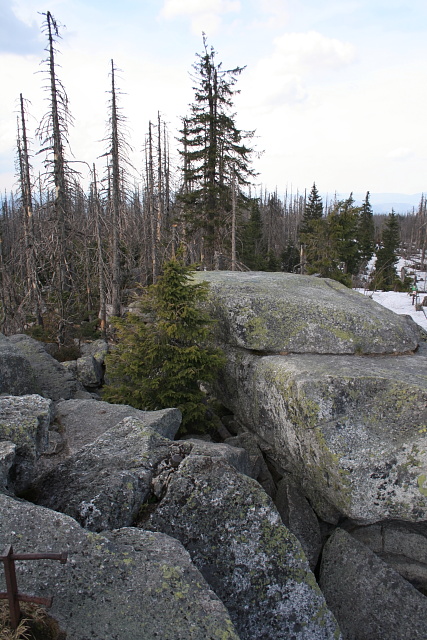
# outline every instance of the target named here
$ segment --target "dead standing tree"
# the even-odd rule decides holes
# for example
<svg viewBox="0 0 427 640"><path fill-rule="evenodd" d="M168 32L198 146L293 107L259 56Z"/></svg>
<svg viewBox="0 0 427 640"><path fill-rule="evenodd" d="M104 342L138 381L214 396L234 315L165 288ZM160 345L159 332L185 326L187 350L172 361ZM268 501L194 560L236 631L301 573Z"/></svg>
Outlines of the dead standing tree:
<svg viewBox="0 0 427 640"><path fill-rule="evenodd" d="M18 124L18 149L21 198L24 220L25 255L26 267L27 290L26 295L29 300L29 305L33 313L38 324L43 326L41 289L37 271L37 257L34 224L32 186L27 133L24 100L21 92L20 97L20 127Z"/></svg>
<svg viewBox="0 0 427 640"><path fill-rule="evenodd" d="M45 165L49 182L54 185L54 213L55 231L51 257L54 275L54 288L56 292L56 298L57 310L60 316L58 338L59 344L63 342L63 332L67 318L67 313L71 298L69 294L72 289L72 272L69 236L67 226L67 217L70 208L71 176L72 172L65 156L65 148L68 144L68 129L72 119L69 109L66 91L56 72L55 56L57 52L55 45L60 36L58 24L50 12L46 12L43 29L48 39L48 45L46 49L48 57L45 61L47 68L46 73L50 82L45 88L48 93L49 110L44 116L38 129L38 134L42 147L41 151L47 152Z"/></svg>
<svg viewBox="0 0 427 640"><path fill-rule="evenodd" d="M117 316L121 315L122 293L123 283L121 247L120 248L121 232L124 225L123 216L126 205L127 185L128 183L125 168L131 166L128 158L130 147L126 140L123 132L125 119L119 108L117 98L119 92L116 85L116 76L117 68L113 65L115 61L111 60L111 77L109 129L106 141L108 145L108 151L103 155L108 157L107 171L108 187L108 205L111 221L111 270L112 274L111 283L111 297L112 315Z"/></svg>

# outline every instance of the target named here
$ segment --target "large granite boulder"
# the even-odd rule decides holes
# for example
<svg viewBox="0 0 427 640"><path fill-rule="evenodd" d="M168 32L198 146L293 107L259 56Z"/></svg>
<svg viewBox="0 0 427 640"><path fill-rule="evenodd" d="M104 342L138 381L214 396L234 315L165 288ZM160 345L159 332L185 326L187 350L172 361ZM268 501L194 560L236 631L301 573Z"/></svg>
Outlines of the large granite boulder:
<svg viewBox="0 0 427 640"><path fill-rule="evenodd" d="M320 517L334 524L343 515L361 524L390 519L399 519L416 522L427 519L427 357L421 354L393 357L377 357L297 355L261 357L228 348L228 362L217 389L221 399L258 437L261 448L266 447L277 468L294 476Z"/></svg>
<svg viewBox="0 0 427 640"><path fill-rule="evenodd" d="M4 336L0 333L0 394L16 395L18 396L23 395L40 393L40 387L33 370L27 357Z"/></svg>
<svg viewBox="0 0 427 640"><path fill-rule="evenodd" d="M209 310L218 321L217 331L221 341L233 346L263 352L317 353L328 354L377 354L410 352L416 349L419 341L420 329L412 319L406 316L398 316L375 302L333 280L283 273L214 271L195 273L195 279L207 281L210 285Z"/></svg>
<svg viewBox="0 0 427 640"><path fill-rule="evenodd" d="M15 444L13 465L9 467L5 486L10 490L19 492L26 490L34 478L36 473L37 461L43 452L47 450L49 442L49 428L52 417L52 402L37 395L27 395L25 396L0 396L0 442L6 442ZM6 460L9 466L11 452L10 450Z"/></svg>
<svg viewBox="0 0 427 640"><path fill-rule="evenodd" d="M82 357L87 356L91 356L99 363L97 364L103 365L106 356L109 351L109 346L107 341L103 339L98 339L91 342L83 343L80 346L81 353Z"/></svg>
<svg viewBox="0 0 427 640"><path fill-rule="evenodd" d="M39 504L72 516L83 526L94 531L98 531L132 525L142 505L151 496L151 484L156 466L171 454L170 446L171 442L134 418L124 418L121 422L101 435L95 440L41 476L33 487L35 501Z"/></svg>
<svg viewBox="0 0 427 640"><path fill-rule="evenodd" d="M101 386L103 374L101 364L91 355L86 355L77 359L76 364L76 368L77 378L82 385L86 388L97 388Z"/></svg>
<svg viewBox="0 0 427 640"><path fill-rule="evenodd" d="M68 399L74 397L77 392L83 390L81 383L76 380L70 372L65 369L62 365L46 351L42 344L28 336L21 334L9 336L8 340L29 362L40 389L39 393L45 397L56 401L62 399Z"/></svg>
<svg viewBox="0 0 427 640"><path fill-rule="evenodd" d="M146 528L167 533L181 541L189 552L194 563L227 608L242 640L261 638L280 640L321 640L341 637L335 620L328 610L298 541L281 522L280 517L272 502L256 481L239 473L226 462L207 456L187 456L169 482L166 493L147 523Z"/></svg>
<svg viewBox="0 0 427 640"><path fill-rule="evenodd" d="M155 411L142 411L128 405L120 404L113 404L92 399L72 399L56 403L55 420L64 436L67 444L67 450L71 455L87 444L91 443L100 435L117 424L126 417L132 417L142 421L151 428L167 438L174 439L181 423L181 412L174 408Z"/></svg>
<svg viewBox="0 0 427 640"><path fill-rule="evenodd" d="M299 540L310 564L310 568L314 571L318 561L322 546L322 540L320 526L318 520L314 511L300 488L288 473L278 483L276 496L274 501L283 522Z"/></svg>
<svg viewBox="0 0 427 640"><path fill-rule="evenodd" d="M58 621L68 640L82 640L87 637L96 640L134 640L138 638L146 640L239 640L226 609L206 583L179 542L163 534L128 528L100 535L85 531L70 517L36 506L0 494L0 549L11 543L16 553L50 552L57 553L68 552L68 560L66 564L51 560L17 562L17 578L19 591L43 597L54 596L53 604L48 613ZM4 574L0 571L0 591L5 591Z"/></svg>
<svg viewBox="0 0 427 640"><path fill-rule="evenodd" d="M16 446L13 442L7 441L0 441L0 492L9 491L10 473L13 465L15 461L16 455Z"/></svg>
<svg viewBox="0 0 427 640"><path fill-rule="evenodd" d="M328 605L335 615L346 640L400 640L404 639L419 640L426 640L427 634L425 621L427 614L427 598L420 593L416 589L360 542L341 529L337 529L326 544L323 552L320 579L320 584Z"/></svg>
<svg viewBox="0 0 427 640"><path fill-rule="evenodd" d="M225 442L230 445L236 447L241 447L247 451L251 465L250 473L245 474L257 480L269 496L274 500L276 493L276 485L260 448L257 442L256 436L249 432L245 431L236 436L226 438Z"/></svg>
<svg viewBox="0 0 427 640"><path fill-rule="evenodd" d="M396 522L375 523L364 527L352 527L348 530L352 536L367 546L396 571L415 586L427 593L427 522L416 523Z"/></svg>
<svg viewBox="0 0 427 640"><path fill-rule="evenodd" d="M86 528L97 531L132 525L144 504L154 495L158 498L163 495L172 476L187 455L204 455L209 447L215 460L224 458L240 466L249 465L246 452L227 445L212 445L203 442L181 441L174 442L160 435L150 425L150 418L146 421L132 417L127 417L71 456L39 477L33 487L34 500L39 504L70 515Z"/></svg>

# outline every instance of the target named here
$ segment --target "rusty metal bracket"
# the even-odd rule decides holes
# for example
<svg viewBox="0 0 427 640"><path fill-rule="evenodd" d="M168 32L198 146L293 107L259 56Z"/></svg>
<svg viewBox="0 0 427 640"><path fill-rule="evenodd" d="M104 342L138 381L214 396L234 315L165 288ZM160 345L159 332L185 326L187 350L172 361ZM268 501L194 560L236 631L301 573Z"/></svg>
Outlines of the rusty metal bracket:
<svg viewBox="0 0 427 640"><path fill-rule="evenodd" d="M15 554L11 545L8 545L4 551L0 558L4 565L7 592L0 592L0 599L7 599L9 603L11 628L15 629L18 627L21 616L19 601L36 603L50 607L53 599L52 597L45 598L23 594L18 591L15 565L15 561L48 559L59 560L62 564L66 564L68 555L67 552L58 554L52 553L27 553Z"/></svg>

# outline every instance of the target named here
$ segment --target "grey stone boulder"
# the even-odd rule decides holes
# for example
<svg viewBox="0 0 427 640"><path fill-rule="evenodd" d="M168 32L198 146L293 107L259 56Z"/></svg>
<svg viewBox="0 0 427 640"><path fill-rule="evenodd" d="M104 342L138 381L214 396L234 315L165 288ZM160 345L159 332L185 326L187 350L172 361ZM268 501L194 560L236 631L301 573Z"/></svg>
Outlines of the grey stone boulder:
<svg viewBox="0 0 427 640"><path fill-rule="evenodd" d="M26 490L34 478L36 473L37 461L43 452L47 450L49 443L49 428L52 417L52 402L37 395L28 395L26 396L0 396L0 442L11 442L16 446L13 468L8 471L8 485L9 489L19 492Z"/></svg>
<svg viewBox="0 0 427 640"><path fill-rule="evenodd" d="M50 552L57 553L68 552L68 560L66 564L51 560L30 561L17 563L17 578L19 591L43 597L53 596L53 605L47 612L57 620L68 640L118 640L156 640L239 640L226 609L206 583L179 542L162 534L127 528L101 535L85 531L71 518L31 504L0 495L0 549L11 543L16 553ZM0 591L5 590L4 573L0 571Z"/></svg>
<svg viewBox="0 0 427 640"><path fill-rule="evenodd" d="M227 443L219 443L207 442L203 440L195 438L190 438L185 440L186 443L190 443L192 445L191 454L193 456L209 456L216 459L224 461L231 465L239 472L246 475L251 476L252 468L247 451L242 447L233 446Z"/></svg>
<svg viewBox="0 0 427 640"><path fill-rule="evenodd" d="M65 361L61 362L62 367L71 375L73 379L77 379L77 360L72 360L68 361Z"/></svg>
<svg viewBox="0 0 427 640"><path fill-rule="evenodd" d="M16 446L13 442L5 441L0 441L0 492L2 492L9 489L9 475L12 467L15 461L16 451Z"/></svg>
<svg viewBox="0 0 427 640"><path fill-rule="evenodd" d="M4 336L0 333L0 394L15 395L19 396L23 395L40 393L40 387L27 357Z"/></svg>
<svg viewBox="0 0 427 640"><path fill-rule="evenodd" d="M181 412L174 408L155 411L142 411L128 405L112 404L92 399L70 399L70 400L58 402L56 408L55 419L65 436L70 455L74 453L87 444L91 443L100 435L117 424L126 417L132 417L139 420L166 438L173 439L178 431L182 419Z"/></svg>
<svg viewBox="0 0 427 640"><path fill-rule="evenodd" d="M256 481L239 473L224 461L206 456L187 456L171 479L165 495L148 521L146 529L163 532L180 540L191 556L194 563L227 608L241 640L260 638L279 640L341 638L335 619L328 610L298 541L281 522L280 517L272 502Z"/></svg>
<svg viewBox="0 0 427 640"><path fill-rule="evenodd" d="M348 531L353 537L367 546L396 571L417 588L423 588L427 593L427 522L416 524L400 522L385 522L363 527L353 528Z"/></svg>
<svg viewBox="0 0 427 640"><path fill-rule="evenodd" d="M73 376L71 372L66 370L60 363L47 353L42 344L26 335L17 334L8 338L9 342L29 361L40 390L39 393L43 396L56 401L60 399L68 399L73 397L77 391L83 389L82 385Z"/></svg>
<svg viewBox="0 0 427 640"><path fill-rule="evenodd" d="M423 353L396 357L378 357L295 355L261 357L228 348L227 364L216 389L220 399L257 437L261 448L267 447L269 455L278 470L291 473L298 482L317 514L327 522L336 523L343 515L362 525L393 518L415 522L427 520L427 358Z"/></svg>
<svg viewBox="0 0 427 640"><path fill-rule="evenodd" d="M278 482L275 504L281 517L283 522L298 539L306 555L312 570L314 570L317 564L322 546L322 538L318 519L301 489L288 473Z"/></svg>
<svg viewBox="0 0 427 640"><path fill-rule="evenodd" d="M96 360L99 365L103 364L106 356L109 351L109 346L106 340L99 339L92 342L84 343L80 344L81 354L83 356L92 356Z"/></svg>
<svg viewBox="0 0 427 640"><path fill-rule="evenodd" d="M164 460L175 454L185 455L191 451L191 444L182 447L161 436L142 421L129 416L101 435L97 439L39 477L33 487L34 501L42 505L67 514L74 518L83 526L94 531L98 531L132 525L142 505L152 494L152 483L157 466Z"/></svg>
<svg viewBox="0 0 427 640"><path fill-rule="evenodd" d="M153 421L127 417L59 464L41 474L31 487L35 502L73 517L83 526L91 530L98 531L132 525L139 516L144 503L153 497L161 498L181 463L187 456L211 455L214 460L225 459L242 469L247 469L248 463L246 451L225 445L186 440L182 441L170 441L151 428Z"/></svg>
<svg viewBox="0 0 427 640"><path fill-rule="evenodd" d="M258 443L256 438L251 432L244 432L239 435L227 438L225 442L231 446L243 448L247 451L251 466L250 473L246 474L255 479L256 479L270 497L274 500L276 493L276 486Z"/></svg>
<svg viewBox="0 0 427 640"><path fill-rule="evenodd" d="M418 325L410 318L396 314L363 295L349 289L333 280L283 273L213 271L196 273L194 279L208 281L210 288L208 308L213 318L218 321L217 330L220 341L236 347L265 352L276 352L338 354L378 354L410 352L417 348L421 334Z"/></svg>
<svg viewBox="0 0 427 640"><path fill-rule="evenodd" d="M427 638L427 630L425 622L427 614L427 598L420 593L410 584L365 546L341 529L337 529L326 544L323 552L320 577L320 585L330 608L336 616L345 640L400 640L404 639L419 640Z"/></svg>
<svg viewBox="0 0 427 640"><path fill-rule="evenodd" d="M77 374L77 378L84 387L97 388L101 385L102 381L103 373L101 365L92 355L87 355L77 359L76 364Z"/></svg>

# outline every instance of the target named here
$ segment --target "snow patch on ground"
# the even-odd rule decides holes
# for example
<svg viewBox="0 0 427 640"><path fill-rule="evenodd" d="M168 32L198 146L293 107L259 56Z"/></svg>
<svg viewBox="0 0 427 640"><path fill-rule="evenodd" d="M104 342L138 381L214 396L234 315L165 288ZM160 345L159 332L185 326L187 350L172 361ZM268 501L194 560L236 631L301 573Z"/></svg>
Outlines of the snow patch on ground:
<svg viewBox="0 0 427 640"><path fill-rule="evenodd" d="M415 304L412 306L412 297L410 294L402 292L367 291L363 289L355 289L359 292L370 297L375 301L398 314L403 314L410 315L414 320L418 324L427 331L427 318L425 314L427 314L427 307L423 307L424 311L415 311ZM418 294L418 302L422 303L425 293Z"/></svg>

